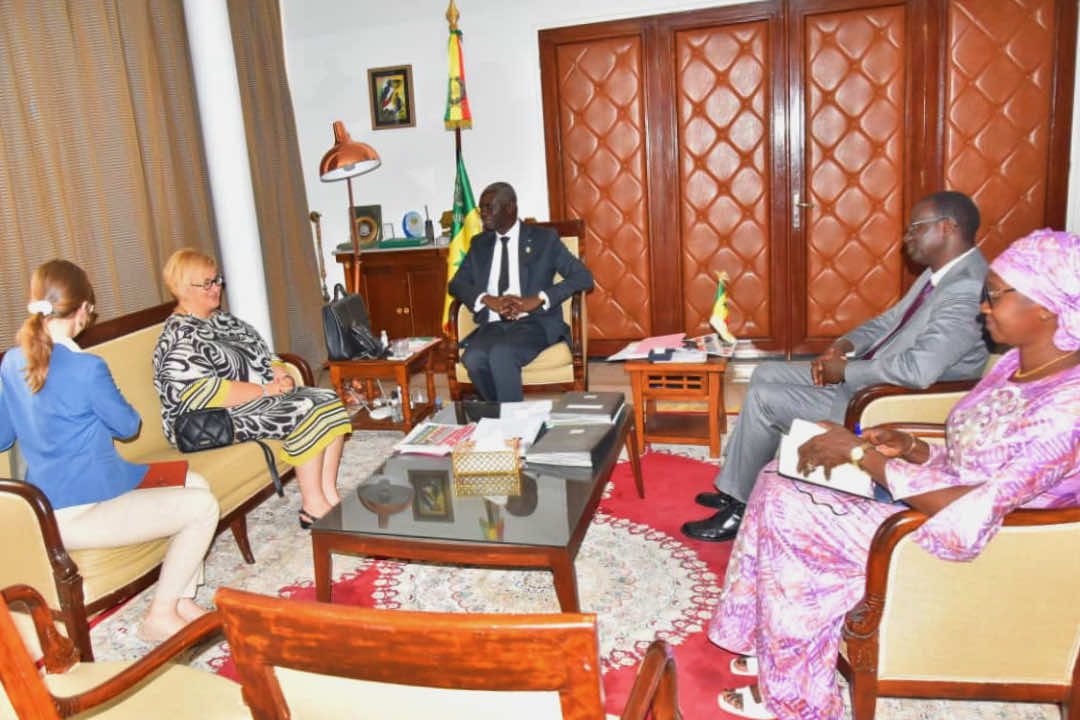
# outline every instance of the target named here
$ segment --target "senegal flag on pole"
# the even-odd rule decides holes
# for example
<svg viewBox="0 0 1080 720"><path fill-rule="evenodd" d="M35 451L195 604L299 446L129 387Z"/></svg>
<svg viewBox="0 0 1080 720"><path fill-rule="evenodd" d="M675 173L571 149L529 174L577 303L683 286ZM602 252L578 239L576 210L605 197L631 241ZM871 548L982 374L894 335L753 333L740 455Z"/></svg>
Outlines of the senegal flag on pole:
<svg viewBox="0 0 1080 720"><path fill-rule="evenodd" d="M471 127L471 114L465 92L464 71L461 44L461 32L457 26L459 14L453 0L450 1L446 14L450 30L448 57L449 71L447 106L444 120L446 128L455 131L456 165L451 236L447 259L447 284L453 278L468 252L472 237L482 231L482 224L465 167L461 147L461 129ZM449 320L449 309L452 299L448 292L444 302L443 327L448 330Z"/></svg>

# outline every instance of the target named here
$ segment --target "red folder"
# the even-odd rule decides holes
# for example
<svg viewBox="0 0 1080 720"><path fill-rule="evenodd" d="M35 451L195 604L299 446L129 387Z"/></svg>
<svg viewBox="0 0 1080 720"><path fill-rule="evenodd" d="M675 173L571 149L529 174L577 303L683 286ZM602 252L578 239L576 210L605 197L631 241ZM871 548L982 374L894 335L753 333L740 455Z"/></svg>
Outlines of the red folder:
<svg viewBox="0 0 1080 720"><path fill-rule="evenodd" d="M147 489L167 487L181 487L185 485L188 466L188 461L178 460L151 463L137 489Z"/></svg>

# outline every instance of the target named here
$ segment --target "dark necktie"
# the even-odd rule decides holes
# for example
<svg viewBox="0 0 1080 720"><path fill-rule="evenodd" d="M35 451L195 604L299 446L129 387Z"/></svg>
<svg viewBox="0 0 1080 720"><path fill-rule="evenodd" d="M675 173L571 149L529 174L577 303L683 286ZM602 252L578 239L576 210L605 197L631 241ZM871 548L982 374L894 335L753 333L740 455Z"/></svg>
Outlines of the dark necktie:
<svg viewBox="0 0 1080 720"><path fill-rule="evenodd" d="M509 258L508 245L509 237L500 237L501 245L501 262L497 289L500 296L504 295L510 287L509 276Z"/></svg>
<svg viewBox="0 0 1080 720"><path fill-rule="evenodd" d="M863 355L861 359L866 360L871 360L888 342L892 340L910 319L931 293L933 289L932 283L928 282L904 313L900 321L894 329L884 338L873 346L873 348Z"/></svg>

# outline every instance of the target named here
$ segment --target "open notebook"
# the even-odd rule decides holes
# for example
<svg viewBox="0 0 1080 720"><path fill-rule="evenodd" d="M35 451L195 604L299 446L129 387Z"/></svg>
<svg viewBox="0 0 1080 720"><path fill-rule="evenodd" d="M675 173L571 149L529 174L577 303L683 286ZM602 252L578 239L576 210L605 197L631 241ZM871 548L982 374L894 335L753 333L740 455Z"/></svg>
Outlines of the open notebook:
<svg viewBox="0 0 1080 720"><path fill-rule="evenodd" d="M792 423L789 433L783 436L780 443L778 470L781 475L868 498L881 499L879 495L875 495L875 484L870 476L858 466L849 463L832 468L830 479L826 479L823 468L819 467L807 476L798 471L798 448L812 437L825 432L825 428L807 420L795 419Z"/></svg>

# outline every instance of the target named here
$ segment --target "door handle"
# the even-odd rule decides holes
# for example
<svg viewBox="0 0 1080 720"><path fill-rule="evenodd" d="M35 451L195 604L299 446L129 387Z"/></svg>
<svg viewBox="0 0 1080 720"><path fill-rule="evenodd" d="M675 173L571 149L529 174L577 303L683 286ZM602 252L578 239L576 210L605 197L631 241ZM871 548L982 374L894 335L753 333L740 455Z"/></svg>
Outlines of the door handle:
<svg viewBox="0 0 1080 720"><path fill-rule="evenodd" d="M793 196L793 202L795 206L806 209L815 208L815 203L801 202L800 194L797 191Z"/></svg>
<svg viewBox="0 0 1080 720"><path fill-rule="evenodd" d="M796 231L800 230L801 224L802 210L814 208L816 206L812 203L802 202L801 197L799 192L794 192L792 198L793 206L797 209L792 214L792 229Z"/></svg>

